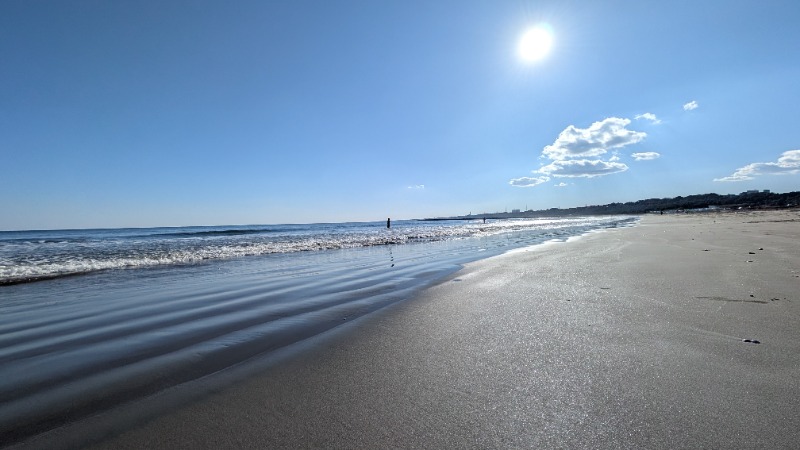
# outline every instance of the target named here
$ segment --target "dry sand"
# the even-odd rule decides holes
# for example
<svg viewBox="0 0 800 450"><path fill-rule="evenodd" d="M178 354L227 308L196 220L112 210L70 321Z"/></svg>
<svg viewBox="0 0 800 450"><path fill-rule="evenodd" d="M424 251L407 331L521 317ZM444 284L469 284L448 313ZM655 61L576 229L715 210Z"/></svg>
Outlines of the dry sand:
<svg viewBox="0 0 800 450"><path fill-rule="evenodd" d="M571 242L541 246L470 264L455 276L414 298L357 321L346 329L314 341L306 351L258 375L102 443L99 448L735 448L797 448L800 441L800 215L797 211L648 216L637 226L592 234Z"/></svg>

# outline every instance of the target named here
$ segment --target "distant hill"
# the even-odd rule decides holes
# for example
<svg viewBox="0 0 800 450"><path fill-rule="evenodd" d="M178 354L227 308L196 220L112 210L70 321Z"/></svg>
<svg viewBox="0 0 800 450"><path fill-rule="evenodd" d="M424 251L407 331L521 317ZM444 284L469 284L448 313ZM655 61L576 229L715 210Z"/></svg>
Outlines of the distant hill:
<svg viewBox="0 0 800 450"><path fill-rule="evenodd" d="M555 208L544 210L535 210L474 214L459 216L424 219L428 220L437 220L518 218L594 215L642 214L653 212L671 212L712 208L731 209L750 209L800 207L800 192L778 193L772 193L768 191L748 191L740 194L719 195L714 193L693 195L684 197L680 196L672 198L655 198L623 203L614 203L603 205L595 205L563 209Z"/></svg>

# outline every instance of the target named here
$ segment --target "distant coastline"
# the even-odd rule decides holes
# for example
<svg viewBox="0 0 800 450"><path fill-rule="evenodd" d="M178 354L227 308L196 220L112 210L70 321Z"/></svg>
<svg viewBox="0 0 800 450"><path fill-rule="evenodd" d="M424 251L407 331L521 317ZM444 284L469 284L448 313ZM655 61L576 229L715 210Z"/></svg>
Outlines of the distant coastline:
<svg viewBox="0 0 800 450"><path fill-rule="evenodd" d="M721 195L713 193L667 198L655 198L623 203L615 203L568 208L554 208L543 210L534 210L470 214L460 216L438 217L421 219L427 221L526 218L592 215L641 214L654 213L667 213L723 209L727 210L744 209L776 209L800 207L800 192L796 191L785 193L773 193L767 190L752 190L736 194Z"/></svg>

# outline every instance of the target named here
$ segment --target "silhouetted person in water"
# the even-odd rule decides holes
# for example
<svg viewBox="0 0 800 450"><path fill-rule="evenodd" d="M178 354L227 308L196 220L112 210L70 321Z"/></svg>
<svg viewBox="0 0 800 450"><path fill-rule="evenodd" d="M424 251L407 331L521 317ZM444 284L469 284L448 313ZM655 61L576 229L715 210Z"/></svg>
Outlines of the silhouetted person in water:
<svg viewBox="0 0 800 450"><path fill-rule="evenodd" d="M389 218L387 218L387 223L386 225L388 230L391 226L391 219Z"/></svg>

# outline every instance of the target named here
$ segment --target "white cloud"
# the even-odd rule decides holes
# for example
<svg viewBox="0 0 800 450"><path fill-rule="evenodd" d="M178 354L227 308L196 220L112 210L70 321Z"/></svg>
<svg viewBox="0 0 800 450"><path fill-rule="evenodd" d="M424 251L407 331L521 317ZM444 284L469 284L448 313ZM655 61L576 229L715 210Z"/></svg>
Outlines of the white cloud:
<svg viewBox="0 0 800 450"><path fill-rule="evenodd" d="M646 133L630 130L625 127L631 123L630 119L611 117L598 122L593 123L590 127L583 129L570 125L561 132L553 144L544 147L542 155L553 160L561 160L569 158L599 156L606 153L612 149L619 148L640 142L646 137Z"/></svg>
<svg viewBox="0 0 800 450"><path fill-rule="evenodd" d="M413 186L408 186L407 189L418 190L425 189L425 185L411 185Z"/></svg>
<svg viewBox="0 0 800 450"><path fill-rule="evenodd" d="M791 150L783 153L781 157L778 160L778 164L789 165L794 165L795 167L800 164L800 150Z"/></svg>
<svg viewBox="0 0 800 450"><path fill-rule="evenodd" d="M647 112L633 117L637 120L645 119L650 121L654 124L660 124L661 120L657 118L655 114Z"/></svg>
<svg viewBox="0 0 800 450"><path fill-rule="evenodd" d="M587 128L583 129L570 125L561 132L553 144L544 147L541 157L551 159L550 163L533 171L534 177L523 177L510 180L509 185L520 187L532 187L548 182L552 177L565 178L592 178L626 171L629 167L620 161L617 149L640 142L646 138L647 134L626 128L632 120L624 118L610 117L592 124ZM645 113L641 117L654 122L658 121L654 114ZM563 187L568 184L562 182L554 186ZM606 158L600 158L608 152L613 152ZM659 155L657 153L652 152L644 154Z"/></svg>
<svg viewBox="0 0 800 450"><path fill-rule="evenodd" d="M632 153L631 155L636 161L640 161L651 160L659 158L661 156L659 153L655 152L642 152L638 153Z"/></svg>
<svg viewBox="0 0 800 450"><path fill-rule="evenodd" d="M752 163L738 169L730 176L714 179L714 181L720 181L724 182L731 181L741 181L752 180L755 176L762 175L787 175L800 173L800 150L785 151L778 159L777 162L757 163Z"/></svg>
<svg viewBox="0 0 800 450"><path fill-rule="evenodd" d="M541 176L535 178L527 177L523 177L510 180L509 184L516 187L532 187L546 182L550 180L550 177L546 176Z"/></svg>
<svg viewBox="0 0 800 450"><path fill-rule="evenodd" d="M699 107L699 105L697 101L693 100L683 105L683 109L686 111L690 111L695 109Z"/></svg>
<svg viewBox="0 0 800 450"><path fill-rule="evenodd" d="M591 178L621 172L628 170L628 165L618 162L610 162L599 160L593 160L581 159L579 160L557 160L546 166L540 168L537 172L548 176L573 178L580 177Z"/></svg>

